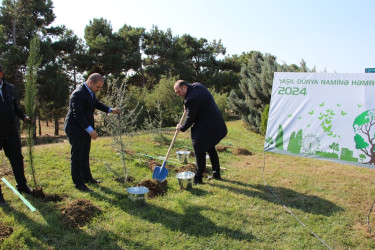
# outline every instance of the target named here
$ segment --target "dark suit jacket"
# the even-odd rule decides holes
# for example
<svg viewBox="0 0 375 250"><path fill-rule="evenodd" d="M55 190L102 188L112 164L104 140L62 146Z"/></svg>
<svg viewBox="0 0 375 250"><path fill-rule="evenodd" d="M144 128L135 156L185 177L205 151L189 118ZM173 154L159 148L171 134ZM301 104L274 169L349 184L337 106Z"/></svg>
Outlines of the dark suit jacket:
<svg viewBox="0 0 375 250"><path fill-rule="evenodd" d="M71 95L69 103L69 110L65 119L64 128L68 136L72 135L77 136L84 136L88 133L84 130L90 126L95 128L94 123L94 110L98 109L104 112L108 113L109 107L98 101L95 96L95 94L93 98L87 88L82 84L75 89Z"/></svg>
<svg viewBox="0 0 375 250"><path fill-rule="evenodd" d="M26 116L21 110L18 104L18 101L16 97L16 91L15 86L11 84L3 81L3 85L2 90L3 100L0 96L0 136L3 137L15 134L18 135L18 130L16 121L16 117L23 120ZM1 83L1 78L0 81Z"/></svg>
<svg viewBox="0 0 375 250"><path fill-rule="evenodd" d="M181 128L181 131L185 131L191 126L191 136L194 149L200 152L206 151L220 142L227 134L227 127L217 106L210 92L200 83L188 84L188 87L184 102L188 113L185 121Z"/></svg>

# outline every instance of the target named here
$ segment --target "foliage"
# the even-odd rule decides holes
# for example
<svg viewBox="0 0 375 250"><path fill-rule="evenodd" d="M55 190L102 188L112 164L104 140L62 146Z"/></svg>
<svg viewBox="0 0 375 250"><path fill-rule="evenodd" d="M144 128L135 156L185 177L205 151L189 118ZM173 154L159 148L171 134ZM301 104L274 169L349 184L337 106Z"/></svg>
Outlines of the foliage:
<svg viewBox="0 0 375 250"><path fill-rule="evenodd" d="M269 113L269 109L270 105L268 104L267 104L262 113L260 127L260 133L263 135L265 135L267 130L268 119Z"/></svg>
<svg viewBox="0 0 375 250"><path fill-rule="evenodd" d="M210 91L219 109L224 120L228 120L229 119L229 115L227 111L228 111L228 98L226 93L221 94L219 93L218 93L212 89L208 90Z"/></svg>
<svg viewBox="0 0 375 250"><path fill-rule="evenodd" d="M30 46L30 51L29 56L27 62L27 71L25 85L26 94L25 99L25 105L26 113L28 117L34 120L35 114L35 102L37 94L37 88L36 84L37 78L37 71L39 66L41 62L41 58L39 54L40 47L40 43L39 36L35 36L31 41ZM34 133L35 131L33 122L27 122L27 142L28 150L27 154L30 164L30 170L31 168L34 184L34 186L37 187L37 183L35 173L33 149L34 145Z"/></svg>
<svg viewBox="0 0 375 250"><path fill-rule="evenodd" d="M266 105L270 103L274 72L293 71L307 71L306 63L302 60L300 69L296 66L280 65L276 62L276 57L270 54L265 54L255 51L251 51L247 56L243 55L241 59L248 58L247 64L242 64L241 73L241 78L239 86L239 91L235 90L235 89L230 92L229 98L229 102L231 109L238 113L249 129L259 134L261 125L261 117Z"/></svg>
<svg viewBox="0 0 375 250"><path fill-rule="evenodd" d="M144 95L143 99L145 104L146 109L150 112L151 116L155 116L152 114L157 114L161 111L161 119L163 122L164 126L169 126L176 125L183 110L183 102L182 98L178 97L174 91L174 87L175 79L174 77L167 78L166 76L162 76L159 82L155 86L154 88Z"/></svg>
<svg viewBox="0 0 375 250"><path fill-rule="evenodd" d="M52 64L47 66L39 72L38 89L39 112L45 119L50 120L54 120L55 124L55 129L54 134L57 135L59 134L58 125L59 119L63 117L66 113L69 94L69 89L68 80L66 76L59 68L57 64Z"/></svg>
<svg viewBox="0 0 375 250"><path fill-rule="evenodd" d="M0 23L4 28L5 43L0 43L0 59L7 76L8 81L13 82L23 94L23 82L22 80L26 71L26 66L29 50L29 46L32 39L36 34L42 35L40 33L51 35L55 34L56 29L48 26L54 21L55 17L51 0L3 0L0 10Z"/></svg>

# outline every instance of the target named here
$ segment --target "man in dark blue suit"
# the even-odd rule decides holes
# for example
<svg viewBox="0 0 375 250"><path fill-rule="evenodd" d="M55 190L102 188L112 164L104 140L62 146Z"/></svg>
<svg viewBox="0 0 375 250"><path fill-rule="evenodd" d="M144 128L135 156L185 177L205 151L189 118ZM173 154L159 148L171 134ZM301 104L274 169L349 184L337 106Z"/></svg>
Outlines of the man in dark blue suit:
<svg viewBox="0 0 375 250"><path fill-rule="evenodd" d="M215 145L219 143L227 134L227 127L215 102L213 97L206 87L199 83L189 84L183 80L179 80L174 84L174 89L177 95L184 98L184 104L187 111L187 117L185 121L182 125L177 125L176 129L178 129L183 132L191 126L191 137L193 146L195 153L197 169L194 181L197 184L202 184L203 174L206 168L206 152L208 153L212 166L214 180L215 179L221 180L219 157L215 148Z"/></svg>
<svg viewBox="0 0 375 250"><path fill-rule="evenodd" d="M31 121L21 110L18 104L18 100L16 97L16 88L11 84L3 80L3 73L1 65L0 67L0 150L3 149L5 154L9 160L17 183L17 189L22 193L31 194L31 191L26 183L27 183L24 173L24 166L19 132L16 123L16 119L21 119L26 122ZM0 185L0 206L6 206L7 204L3 197Z"/></svg>
<svg viewBox="0 0 375 250"><path fill-rule="evenodd" d="M71 145L71 175L76 189L86 192L93 191L84 184L87 183L99 183L102 181L96 180L92 177L89 162L89 155L91 144L91 139L95 140L98 136L94 124L94 110L97 109L107 113L111 113L119 114L121 111L116 108L111 108L100 102L96 99L95 94L97 92L102 88L104 81L102 76L97 73L93 73L88 78L86 82L75 89L71 95L69 105L69 110L65 120L64 128Z"/></svg>

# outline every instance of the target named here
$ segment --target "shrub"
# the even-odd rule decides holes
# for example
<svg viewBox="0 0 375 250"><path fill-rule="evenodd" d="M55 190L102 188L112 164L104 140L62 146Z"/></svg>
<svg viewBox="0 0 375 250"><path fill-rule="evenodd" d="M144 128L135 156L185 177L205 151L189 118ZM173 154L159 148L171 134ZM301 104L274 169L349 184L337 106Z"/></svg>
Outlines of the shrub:
<svg viewBox="0 0 375 250"><path fill-rule="evenodd" d="M260 133L263 135L265 135L267 130L268 117L269 113L269 109L270 105L268 104L267 104L262 113L260 127Z"/></svg>

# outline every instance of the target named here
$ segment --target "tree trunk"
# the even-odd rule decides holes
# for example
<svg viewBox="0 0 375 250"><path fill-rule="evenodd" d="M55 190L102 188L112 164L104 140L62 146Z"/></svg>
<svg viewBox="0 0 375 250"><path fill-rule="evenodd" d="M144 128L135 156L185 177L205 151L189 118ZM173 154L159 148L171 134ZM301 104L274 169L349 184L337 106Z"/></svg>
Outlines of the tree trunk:
<svg viewBox="0 0 375 250"><path fill-rule="evenodd" d="M39 131L39 135L40 137L42 132L41 129L41 121L39 116L38 119L38 123Z"/></svg>
<svg viewBox="0 0 375 250"><path fill-rule="evenodd" d="M37 142L36 129L37 128L36 125L36 114L34 114L34 117L32 119L33 135L34 144L38 143Z"/></svg>
<svg viewBox="0 0 375 250"><path fill-rule="evenodd" d="M54 134L55 136L59 135L59 120L58 116L56 116L54 117L55 125L55 130Z"/></svg>

